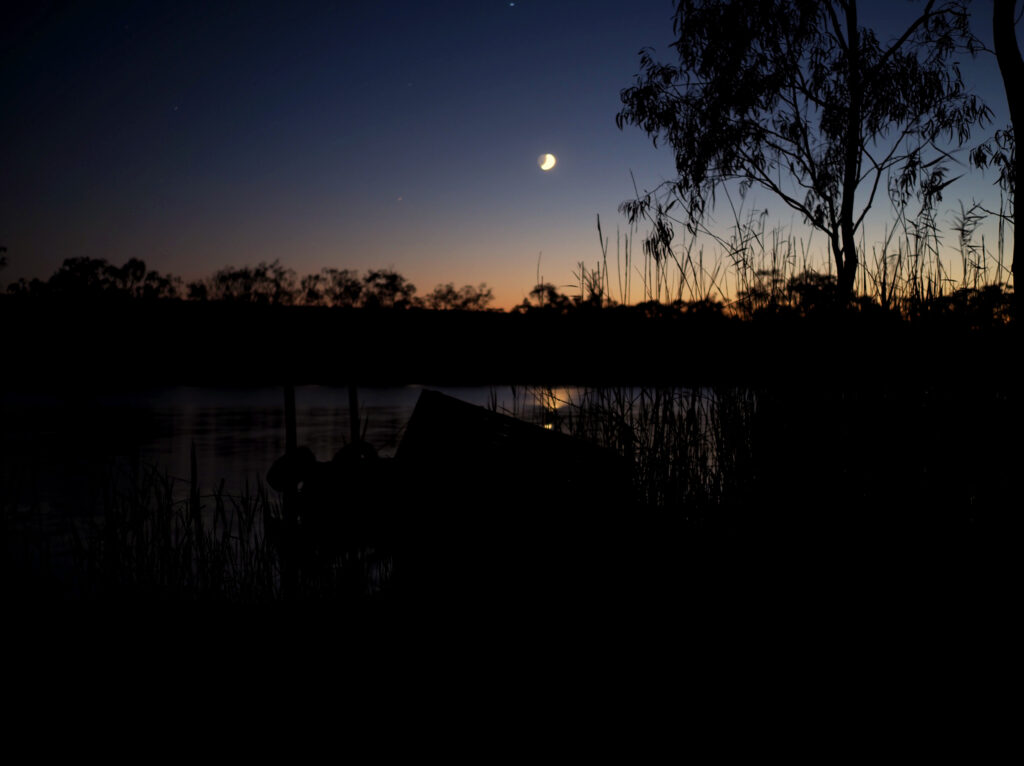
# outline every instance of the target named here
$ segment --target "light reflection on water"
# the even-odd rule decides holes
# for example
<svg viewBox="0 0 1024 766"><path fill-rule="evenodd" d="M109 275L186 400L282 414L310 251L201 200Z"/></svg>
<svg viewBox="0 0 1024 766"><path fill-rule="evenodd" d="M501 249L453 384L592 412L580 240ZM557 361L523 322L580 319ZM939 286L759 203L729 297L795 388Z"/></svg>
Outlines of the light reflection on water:
<svg viewBox="0 0 1024 766"><path fill-rule="evenodd" d="M266 471L285 450L284 395L281 387L247 388L177 387L103 396L0 394L0 502L9 508L60 508L87 515L105 506L104 495L111 491L111 476L130 479L151 473L152 467L172 479L174 499L185 500L189 492L190 448L195 444L199 490L206 497L216 490L233 497L253 494L265 484ZM668 455L682 454L703 480L717 481L716 395L708 389L622 387L609 389L567 387L481 386L436 389L456 398L612 449L643 467ZM297 443L310 448L318 460L327 461L348 442L350 430L347 386L302 386L296 388ZM421 392L421 386L358 389L361 431L382 457L393 457Z"/></svg>
<svg viewBox="0 0 1024 766"><path fill-rule="evenodd" d="M285 450L283 391L280 387L250 388L175 387L91 397L71 397L0 393L0 412L5 426L0 437L0 479L25 494L45 498L88 491L88 474L109 467L157 467L176 480L179 492L186 492L190 468L190 447L195 443L198 480L202 490L215 489L223 479L226 494L237 494L262 482L267 469ZM350 429L347 387L303 386L296 387L297 443L308 446L320 461L329 460L348 441ZM382 457L393 456L423 387L419 386L358 389L361 431ZM542 413L556 411L571 395L565 388L541 395L520 386L436 388L466 402L505 413L543 421Z"/></svg>

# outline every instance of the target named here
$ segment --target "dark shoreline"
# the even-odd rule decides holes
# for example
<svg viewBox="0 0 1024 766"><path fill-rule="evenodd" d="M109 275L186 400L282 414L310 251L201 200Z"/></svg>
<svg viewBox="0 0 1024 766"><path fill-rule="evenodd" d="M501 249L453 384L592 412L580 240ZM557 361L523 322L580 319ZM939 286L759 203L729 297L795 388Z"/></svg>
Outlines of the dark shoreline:
<svg viewBox="0 0 1024 766"><path fill-rule="evenodd" d="M363 310L168 301L80 303L0 300L0 321L6 330L4 388L40 390L173 385L361 384L489 385L499 382L605 385L661 384L767 386L790 384L838 387L876 385L1010 387L1020 334L1013 325L978 328L956 315L911 323L888 315L845 314L807 317L780 315L743 320L717 314L679 313L651 316L632 309L581 310L564 314L403 310Z"/></svg>
<svg viewBox="0 0 1024 766"><path fill-rule="evenodd" d="M491 498L508 496L504 459L488 480L436 482L429 503L412 491L403 507L438 517L410 515L417 539L441 535L445 554L422 565L447 576L466 552L485 562L490 552L481 539L503 540L513 522L526 524L494 578L532 577L541 552L569 572L553 596L537 583L513 598L557 604L583 598L599 605L614 591L625 605L638 597L660 606L693 587L702 593L806 589L809 599L829 599L837 589L888 591L892 582L922 583L942 595L973 581L966 594L1005 579L1014 559L1008 548L1019 538L1019 472L1024 414L1015 364L1021 344L1015 326L975 326L956 314L909 322L885 314L777 315L739 321L716 312L649 312L634 309L508 314L496 312L382 311L187 302L106 301L89 303L0 300L0 319L7 330L2 390L58 393L67 399L64 429L35 435L48 442L81 444L68 461L88 461L113 435L91 411L90 396L146 387L184 385L388 384L485 385L497 382L640 387L713 387L713 406L682 419L657 404L632 425L638 438L666 429L637 447L631 501L596 492L583 504L563 499L532 508L534 493L522 491L508 514L494 514ZM62 597L23 560L36 550L23 544L48 517L22 513L25 501L12 487L0 487L7 541L5 568L16 600ZM599 432L622 457L633 457L633 442L615 444L623 418L596 387L582 439ZM425 451L463 469L479 447L441 424ZM128 506L130 524L112 525L108 533L127 537L174 507L140 500ZM221 597L221 591L181 595L136 588L129 578L129 589L111 596L141 601ZM547 550L543 533L552 518L566 525L561 548ZM490 599L485 582L451 604L476 608ZM434 549L426 543L409 554L417 561ZM174 557L182 552L173 546L153 550ZM219 478L198 467L204 484ZM385 484L428 485L420 479ZM520 506L535 511L524 523Z"/></svg>

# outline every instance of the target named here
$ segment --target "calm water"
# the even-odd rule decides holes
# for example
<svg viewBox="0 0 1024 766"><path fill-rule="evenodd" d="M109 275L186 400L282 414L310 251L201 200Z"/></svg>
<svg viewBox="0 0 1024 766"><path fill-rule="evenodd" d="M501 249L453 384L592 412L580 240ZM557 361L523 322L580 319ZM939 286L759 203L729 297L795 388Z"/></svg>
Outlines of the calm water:
<svg viewBox="0 0 1024 766"><path fill-rule="evenodd" d="M177 480L181 493L186 491L189 473L190 445L195 444L200 486L207 492L223 480L226 493L235 494L263 480L267 469L284 451L283 389L279 388L250 389L177 387L89 397L0 393L0 481L4 482L3 496L46 502L92 494L102 487L101 477L111 468L118 471L155 466ZM350 431L347 387L304 386L296 388L297 443L310 447L319 460L327 461L347 442ZM393 456L420 393L420 386L359 389L359 418L367 440L384 456ZM521 387L499 386L436 389L465 401L519 416L534 417L540 404Z"/></svg>

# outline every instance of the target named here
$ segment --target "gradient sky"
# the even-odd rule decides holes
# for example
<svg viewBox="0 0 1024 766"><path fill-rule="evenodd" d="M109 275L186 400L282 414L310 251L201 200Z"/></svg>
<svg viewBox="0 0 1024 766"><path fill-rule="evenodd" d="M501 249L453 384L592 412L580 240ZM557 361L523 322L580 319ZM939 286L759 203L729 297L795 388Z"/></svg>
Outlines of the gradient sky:
<svg viewBox="0 0 1024 766"><path fill-rule="evenodd" d="M616 207L632 193L631 171L642 188L674 175L670 151L656 150L638 128L616 129L619 94L638 71L638 50L647 45L670 58L672 0L473 0L421 3L382 0L378 2L109 2L33 3L0 18L0 244L7 245L9 265L0 281L51 274L66 257L143 258L150 267L195 279L223 267L277 259L302 275L327 266L358 269L393 267L425 293L441 282L489 283L501 308L520 302L541 272L546 280L569 286L578 261L593 265L600 256L595 219L599 214L606 234L627 228ZM1005 125L1007 109L993 56L965 62L965 77ZM865 20L883 29L914 13L913 2L863 3ZM992 179L975 173L949 190L944 208L954 209L956 197L993 199ZM976 0L977 34L989 43L991 0ZM762 196L772 218L789 223L793 215L780 204ZM537 167L537 156L547 151L558 156L558 167L546 174Z"/></svg>

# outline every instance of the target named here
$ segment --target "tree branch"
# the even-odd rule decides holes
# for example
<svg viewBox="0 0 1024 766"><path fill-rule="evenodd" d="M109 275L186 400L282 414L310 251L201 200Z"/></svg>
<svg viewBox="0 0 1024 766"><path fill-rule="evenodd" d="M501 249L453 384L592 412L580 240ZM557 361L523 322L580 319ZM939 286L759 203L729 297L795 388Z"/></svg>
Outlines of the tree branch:
<svg viewBox="0 0 1024 766"><path fill-rule="evenodd" d="M931 10L936 0L929 0L922 13L889 48L883 53L878 62L877 67L879 68L911 37L915 30L929 19L932 15ZM949 8L945 8L933 15L937 15L949 12Z"/></svg>

